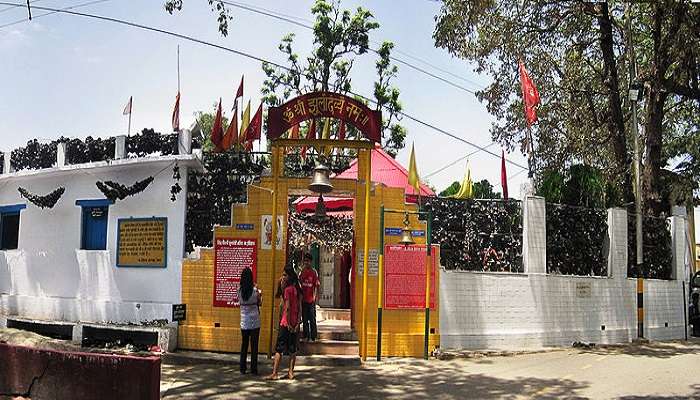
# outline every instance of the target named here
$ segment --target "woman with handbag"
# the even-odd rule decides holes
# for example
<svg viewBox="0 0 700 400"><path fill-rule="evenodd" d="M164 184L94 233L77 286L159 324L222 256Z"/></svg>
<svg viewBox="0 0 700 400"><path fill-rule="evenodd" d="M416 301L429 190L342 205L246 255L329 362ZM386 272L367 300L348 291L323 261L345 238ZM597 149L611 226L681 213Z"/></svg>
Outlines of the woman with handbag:
<svg viewBox="0 0 700 400"><path fill-rule="evenodd" d="M247 371L247 356L249 341L251 350L251 358L250 369L252 374L257 375L258 373L257 363L258 359L258 347L260 328L260 313L259 309L262 304L262 296L261 292L256 286L253 280L252 270L246 267L241 274L239 293L240 299L240 323L242 339L242 343L240 355L240 373L244 375Z"/></svg>

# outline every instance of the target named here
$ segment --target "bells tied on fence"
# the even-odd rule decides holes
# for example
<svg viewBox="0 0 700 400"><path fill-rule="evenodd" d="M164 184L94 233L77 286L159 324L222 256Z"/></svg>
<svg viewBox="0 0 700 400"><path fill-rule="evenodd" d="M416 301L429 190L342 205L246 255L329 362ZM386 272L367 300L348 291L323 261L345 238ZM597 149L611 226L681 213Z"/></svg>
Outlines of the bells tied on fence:
<svg viewBox="0 0 700 400"><path fill-rule="evenodd" d="M398 243L405 246L409 246L414 244L415 243L412 237L412 235L411 231L409 227L410 222L409 221L409 216L406 212L405 217L403 223L404 223L404 227L402 229L402 234L401 239Z"/></svg>
<svg viewBox="0 0 700 400"><path fill-rule="evenodd" d="M322 195L320 195L316 204L314 216L315 219L320 220L325 220L327 217L325 202L324 201Z"/></svg>
<svg viewBox="0 0 700 400"><path fill-rule="evenodd" d="M309 190L316 193L322 194L331 192L333 190L333 186L330 182L330 169L325 165L321 162L316 164L316 165L313 171L312 180L308 187Z"/></svg>

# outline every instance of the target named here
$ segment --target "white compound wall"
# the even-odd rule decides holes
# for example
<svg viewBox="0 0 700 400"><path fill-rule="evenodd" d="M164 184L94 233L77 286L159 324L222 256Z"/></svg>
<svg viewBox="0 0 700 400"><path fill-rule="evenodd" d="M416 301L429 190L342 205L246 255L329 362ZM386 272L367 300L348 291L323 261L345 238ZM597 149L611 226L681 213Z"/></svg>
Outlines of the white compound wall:
<svg viewBox="0 0 700 400"><path fill-rule="evenodd" d="M440 285L440 340L442 349L520 349L570 345L576 341L600 343L616 343L629 342L637 337L637 306L636 279L627 278L627 237L626 212L621 209L608 210L608 277L578 277L546 274L546 241L544 203L543 198L531 197L524 202L524 254L525 274L454 271L441 270ZM684 338L684 326L682 281L645 280L645 334L646 338L662 340ZM676 262L674 276L681 276L684 266L682 262ZM682 246L673 246L676 253L683 251ZM684 216L677 216L673 221L682 221Z"/></svg>

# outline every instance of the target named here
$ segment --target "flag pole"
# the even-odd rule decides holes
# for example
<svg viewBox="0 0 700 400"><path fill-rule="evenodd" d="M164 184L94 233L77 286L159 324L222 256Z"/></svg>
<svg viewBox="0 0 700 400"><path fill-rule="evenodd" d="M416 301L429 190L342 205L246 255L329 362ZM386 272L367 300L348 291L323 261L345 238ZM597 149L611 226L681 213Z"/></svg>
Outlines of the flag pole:
<svg viewBox="0 0 700 400"><path fill-rule="evenodd" d="M130 101L129 119L128 122L128 129L127 136L130 136L130 131L131 121L133 106L133 98L131 98Z"/></svg>
<svg viewBox="0 0 700 400"><path fill-rule="evenodd" d="M177 76L178 90L178 94L180 91L180 48L178 44L177 49Z"/></svg>
<svg viewBox="0 0 700 400"><path fill-rule="evenodd" d="M532 179L534 175L533 172L534 152L534 148L533 139L531 131L531 126L528 122L527 126L528 126L527 136L528 134L528 152L529 150L528 159L528 178Z"/></svg>

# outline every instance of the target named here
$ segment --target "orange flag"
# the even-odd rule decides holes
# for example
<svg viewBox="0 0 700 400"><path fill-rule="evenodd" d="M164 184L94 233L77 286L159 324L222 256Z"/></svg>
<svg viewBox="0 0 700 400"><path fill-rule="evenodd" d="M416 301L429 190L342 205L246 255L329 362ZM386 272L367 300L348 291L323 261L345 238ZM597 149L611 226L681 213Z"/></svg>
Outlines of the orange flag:
<svg viewBox="0 0 700 400"><path fill-rule="evenodd" d="M221 99L220 99L215 119L213 125L211 133L211 140L215 147L215 152L218 152L222 150L223 134L222 118Z"/></svg>
<svg viewBox="0 0 700 400"><path fill-rule="evenodd" d="M238 141L237 112L237 107L234 106L233 114L229 125L224 135L223 140L222 147L224 151L230 150L235 143L236 145Z"/></svg>

